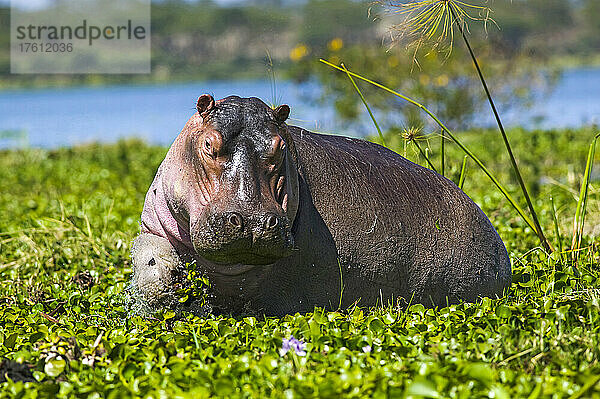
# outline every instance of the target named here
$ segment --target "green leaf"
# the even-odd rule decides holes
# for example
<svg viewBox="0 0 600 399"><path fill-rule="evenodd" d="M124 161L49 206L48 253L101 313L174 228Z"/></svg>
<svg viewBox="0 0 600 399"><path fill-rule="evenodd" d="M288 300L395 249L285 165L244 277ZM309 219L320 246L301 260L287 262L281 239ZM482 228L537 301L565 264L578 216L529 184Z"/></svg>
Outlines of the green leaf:
<svg viewBox="0 0 600 399"><path fill-rule="evenodd" d="M46 361L44 368L44 372L50 377L54 378L61 374L65 369L66 365L66 361L60 357L59 357Z"/></svg>
<svg viewBox="0 0 600 399"><path fill-rule="evenodd" d="M10 350L14 349L17 339L19 336L19 334L17 333L13 333L7 337L4 341L4 343L3 343L6 348Z"/></svg>
<svg viewBox="0 0 600 399"><path fill-rule="evenodd" d="M31 334L29 338L29 342L33 344L34 343L35 343L44 337L45 337L45 334L42 332L38 331L38 332Z"/></svg>
<svg viewBox="0 0 600 399"><path fill-rule="evenodd" d="M492 369L489 364L479 363L476 363L467 365L465 372L468 376L476 380L489 384L494 378L494 374Z"/></svg>
<svg viewBox="0 0 600 399"><path fill-rule="evenodd" d="M441 397L437 391L433 383L424 379L419 379L412 382L408 387L406 391L407 395L426 398L437 398Z"/></svg>
<svg viewBox="0 0 600 399"><path fill-rule="evenodd" d="M498 307L497 305L495 312L498 317L503 318L510 318L512 314L512 312L509 307L508 307L504 305L499 305Z"/></svg>
<svg viewBox="0 0 600 399"><path fill-rule="evenodd" d="M379 319L377 318L373 318L369 323L369 330L370 330L375 333L378 333L382 331L385 327L384 323Z"/></svg>

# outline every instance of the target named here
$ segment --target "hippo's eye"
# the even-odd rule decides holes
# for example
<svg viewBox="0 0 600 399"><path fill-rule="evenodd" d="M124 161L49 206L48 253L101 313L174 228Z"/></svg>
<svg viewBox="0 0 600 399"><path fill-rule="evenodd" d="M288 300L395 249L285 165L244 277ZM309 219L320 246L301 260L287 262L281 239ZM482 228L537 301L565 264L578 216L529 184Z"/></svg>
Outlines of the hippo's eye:
<svg viewBox="0 0 600 399"><path fill-rule="evenodd" d="M281 164L283 160L284 156L284 151L280 151L282 150L280 148L276 148L272 155L270 159L270 163L273 165L274 169L279 167Z"/></svg>
<svg viewBox="0 0 600 399"><path fill-rule="evenodd" d="M214 152L214 150L211 142L210 139L206 138L204 141L204 149L207 154L212 157L215 155Z"/></svg>

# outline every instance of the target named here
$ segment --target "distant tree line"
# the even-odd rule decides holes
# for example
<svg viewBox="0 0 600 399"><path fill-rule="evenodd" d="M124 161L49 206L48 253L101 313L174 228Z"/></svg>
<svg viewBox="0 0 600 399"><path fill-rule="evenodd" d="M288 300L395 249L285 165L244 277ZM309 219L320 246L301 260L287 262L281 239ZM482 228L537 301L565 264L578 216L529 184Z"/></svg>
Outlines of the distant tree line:
<svg viewBox="0 0 600 399"><path fill-rule="evenodd" d="M10 15L8 7L0 8L0 85L36 84L36 82L57 81L61 83L111 81L119 82L140 79L157 81L199 79L220 79L265 77L269 57L282 77L302 77L295 65L302 59L315 59L329 52L333 39L345 47L385 45L390 18L377 18L385 9L369 1L337 0L309 0L300 2L287 0L255 0L239 5L225 7L209 0L168 0L152 3L152 60L153 72L150 77L122 76L41 76L29 77L10 75L9 40ZM481 27L473 26L472 31L474 38L489 42L492 49L506 56L523 56L545 60L560 57L588 60L600 50L600 0L495 0L491 2L477 0L470 3L487 4L493 8L492 18L498 23L500 29L489 23L486 36ZM311 73L305 68L303 73Z"/></svg>

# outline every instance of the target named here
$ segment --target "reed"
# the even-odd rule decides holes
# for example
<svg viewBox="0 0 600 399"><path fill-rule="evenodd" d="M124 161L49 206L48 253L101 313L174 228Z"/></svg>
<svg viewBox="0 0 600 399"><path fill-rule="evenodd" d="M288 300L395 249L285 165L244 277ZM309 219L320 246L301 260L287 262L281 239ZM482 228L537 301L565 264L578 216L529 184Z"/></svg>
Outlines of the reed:
<svg viewBox="0 0 600 399"><path fill-rule="evenodd" d="M345 71L355 90L358 94L361 99L371 118L375 126L379 136L382 145L386 148L385 140L379 125L374 116L364 96L357 85L352 77L347 70L342 62L341 66Z"/></svg>
<svg viewBox="0 0 600 399"><path fill-rule="evenodd" d="M465 155L463 158L463 162L462 163L460 176L458 185L461 190L463 189L464 183L466 176L466 168L468 156Z"/></svg>
<svg viewBox="0 0 600 399"><path fill-rule="evenodd" d="M581 243L583 235L588 199L589 188L595 153L595 149L597 141L600 136L599 132L593 139L590 144L584 173L573 222L573 231L571 249L574 260L577 261L581 247Z"/></svg>

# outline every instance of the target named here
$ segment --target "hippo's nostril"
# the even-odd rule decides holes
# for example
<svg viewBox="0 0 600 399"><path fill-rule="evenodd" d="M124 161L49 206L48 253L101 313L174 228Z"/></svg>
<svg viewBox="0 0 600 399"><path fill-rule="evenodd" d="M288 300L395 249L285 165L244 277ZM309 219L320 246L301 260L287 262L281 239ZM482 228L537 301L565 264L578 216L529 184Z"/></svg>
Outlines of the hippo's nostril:
<svg viewBox="0 0 600 399"><path fill-rule="evenodd" d="M279 219L276 215L270 214L271 215L267 215L264 225L265 230L271 230L275 228L278 224L279 223Z"/></svg>
<svg viewBox="0 0 600 399"><path fill-rule="evenodd" d="M242 224L243 223L241 215L235 212L231 212L228 217L227 219L228 223L237 229L241 229L243 227Z"/></svg>

